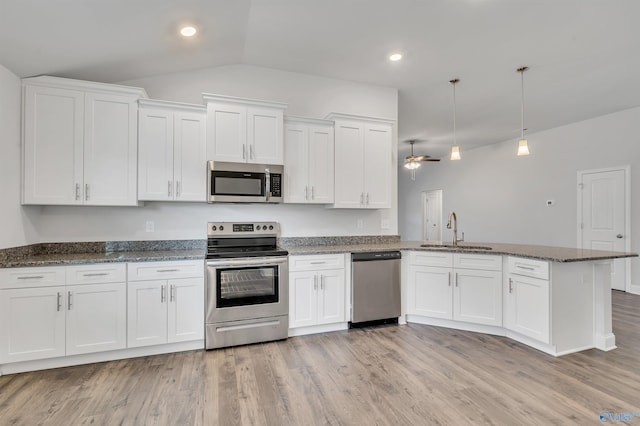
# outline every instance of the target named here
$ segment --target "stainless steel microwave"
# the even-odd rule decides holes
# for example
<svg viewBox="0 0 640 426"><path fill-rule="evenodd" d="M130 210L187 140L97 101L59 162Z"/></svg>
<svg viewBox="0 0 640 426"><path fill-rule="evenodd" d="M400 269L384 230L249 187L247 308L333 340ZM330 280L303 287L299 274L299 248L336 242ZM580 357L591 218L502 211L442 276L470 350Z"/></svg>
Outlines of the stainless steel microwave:
<svg viewBox="0 0 640 426"><path fill-rule="evenodd" d="M284 167L280 165L272 165L240 163L208 161L208 202L257 203L282 203L282 184Z"/></svg>

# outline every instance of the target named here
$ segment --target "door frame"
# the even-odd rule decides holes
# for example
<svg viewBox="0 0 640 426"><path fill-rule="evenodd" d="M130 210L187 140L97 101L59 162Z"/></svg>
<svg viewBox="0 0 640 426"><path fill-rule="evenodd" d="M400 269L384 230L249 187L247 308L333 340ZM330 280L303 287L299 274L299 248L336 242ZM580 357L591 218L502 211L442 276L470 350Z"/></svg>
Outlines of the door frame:
<svg viewBox="0 0 640 426"><path fill-rule="evenodd" d="M427 211L426 206L426 202L429 194L435 194L439 198L440 208L439 214L440 216L439 237L439 241L442 241L443 230L442 229L442 223L443 214L442 216L443 196L443 189L438 189L436 190L426 190L421 192L421 206L422 214L421 218L422 230L422 240L427 240L427 228L425 225L425 219Z"/></svg>
<svg viewBox="0 0 640 426"><path fill-rule="evenodd" d="M582 210L583 195L582 194L582 179L584 175L588 174L617 171L623 171L625 175L625 191L624 195L625 205L625 224L624 235L628 237L625 238L625 251L630 252L631 248L631 205L631 178L630 174L631 168L629 164L624 166L612 167L577 171L577 247L582 248L583 227L582 224L583 217ZM622 259L613 259L616 260L623 260L625 264L625 292L631 292L631 265L629 257Z"/></svg>

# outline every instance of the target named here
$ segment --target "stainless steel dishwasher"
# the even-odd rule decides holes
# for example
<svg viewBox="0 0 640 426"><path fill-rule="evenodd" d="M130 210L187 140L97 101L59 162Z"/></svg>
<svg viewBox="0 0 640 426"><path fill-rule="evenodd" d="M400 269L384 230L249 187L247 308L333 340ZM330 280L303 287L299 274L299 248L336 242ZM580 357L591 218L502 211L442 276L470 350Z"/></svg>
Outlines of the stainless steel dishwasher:
<svg viewBox="0 0 640 426"><path fill-rule="evenodd" d="M384 252L352 253L352 306L350 327L355 327L386 323L397 323L398 318L401 314L401 300L400 281L401 253L397 251L386 251Z"/></svg>

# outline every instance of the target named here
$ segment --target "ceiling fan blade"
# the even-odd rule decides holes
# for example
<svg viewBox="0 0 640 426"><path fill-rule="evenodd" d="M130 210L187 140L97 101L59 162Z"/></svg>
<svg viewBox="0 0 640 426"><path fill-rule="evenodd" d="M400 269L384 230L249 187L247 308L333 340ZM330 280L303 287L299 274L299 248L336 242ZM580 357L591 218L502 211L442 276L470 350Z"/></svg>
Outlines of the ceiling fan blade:
<svg viewBox="0 0 640 426"><path fill-rule="evenodd" d="M428 158L420 161L427 162L439 162L440 160L441 159Z"/></svg>

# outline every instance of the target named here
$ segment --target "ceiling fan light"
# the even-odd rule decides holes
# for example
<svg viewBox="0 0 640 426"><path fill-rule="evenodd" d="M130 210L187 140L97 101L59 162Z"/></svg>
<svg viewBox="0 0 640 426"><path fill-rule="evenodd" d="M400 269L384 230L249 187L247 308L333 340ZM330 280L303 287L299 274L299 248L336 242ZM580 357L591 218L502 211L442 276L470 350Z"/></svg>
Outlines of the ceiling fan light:
<svg viewBox="0 0 640 426"><path fill-rule="evenodd" d="M456 161L454 160L460 160L461 158L459 147L460 146L454 145L451 149L450 160Z"/></svg>
<svg viewBox="0 0 640 426"><path fill-rule="evenodd" d="M528 144L526 139L520 139L518 145L517 156L525 156L530 154L528 147Z"/></svg>
<svg viewBox="0 0 640 426"><path fill-rule="evenodd" d="M420 163L416 161L412 160L409 160L409 161L405 163L404 167L408 169L409 170L414 170L420 167Z"/></svg>

